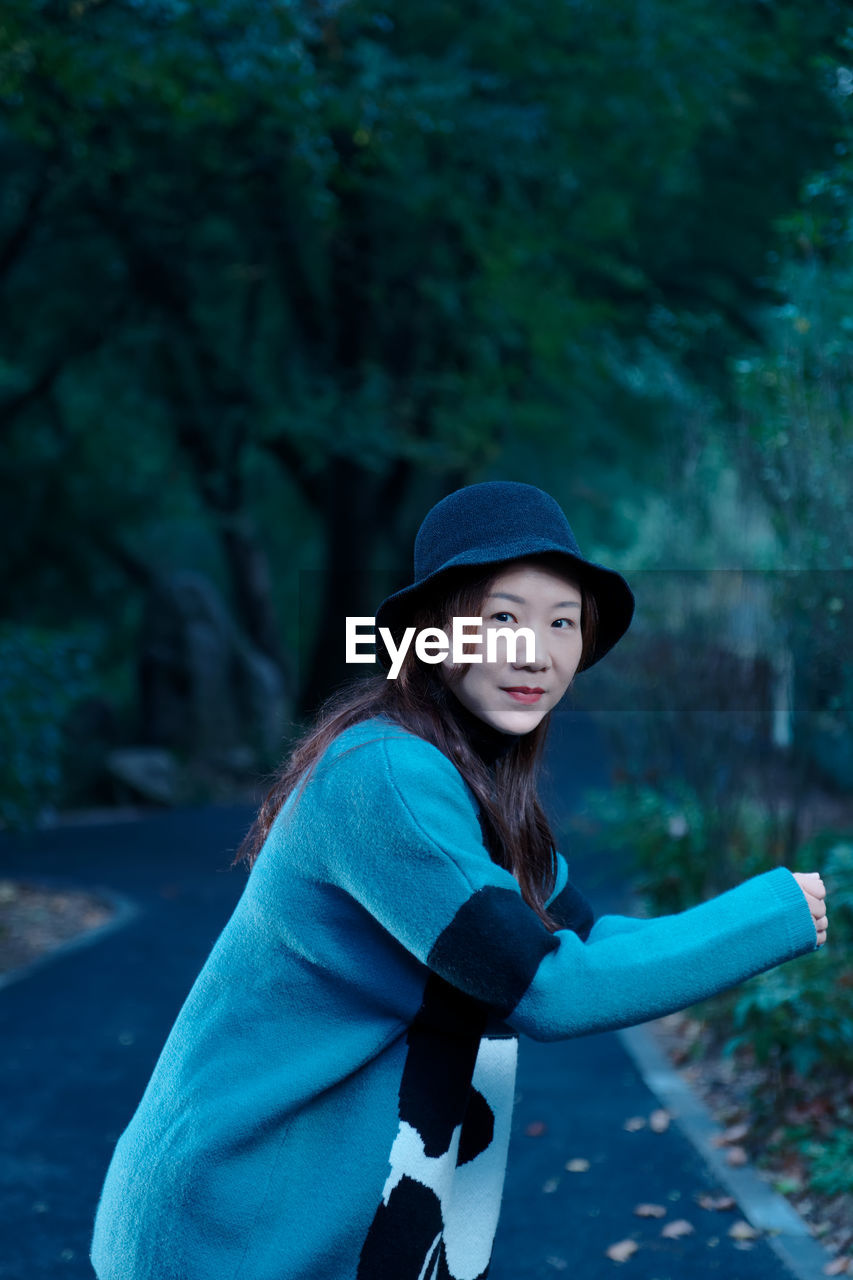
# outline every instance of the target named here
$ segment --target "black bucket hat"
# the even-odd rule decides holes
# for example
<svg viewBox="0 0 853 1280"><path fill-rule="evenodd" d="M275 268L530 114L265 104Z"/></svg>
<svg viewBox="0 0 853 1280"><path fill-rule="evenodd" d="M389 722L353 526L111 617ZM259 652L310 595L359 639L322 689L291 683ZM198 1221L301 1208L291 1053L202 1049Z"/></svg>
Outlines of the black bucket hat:
<svg viewBox="0 0 853 1280"><path fill-rule="evenodd" d="M414 582L385 598L376 612L376 627L387 627L398 642L414 611L463 567L489 566L546 553L557 553L563 558L567 572L594 595L599 615L595 645L585 667L593 665L613 647L629 628L634 609L634 597L623 576L583 557L562 509L550 495L533 485L512 481L486 481L455 490L430 509L416 534L414 550ZM383 666L390 666L389 654L380 639L376 648Z"/></svg>

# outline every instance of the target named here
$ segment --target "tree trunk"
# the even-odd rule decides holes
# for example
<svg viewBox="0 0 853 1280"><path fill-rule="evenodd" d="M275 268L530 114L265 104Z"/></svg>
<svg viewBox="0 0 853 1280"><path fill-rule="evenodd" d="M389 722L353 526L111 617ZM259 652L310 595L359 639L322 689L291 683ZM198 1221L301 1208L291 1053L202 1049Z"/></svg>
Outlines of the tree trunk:
<svg viewBox="0 0 853 1280"><path fill-rule="evenodd" d="M223 514L220 519L224 549L229 567L235 608L239 625L255 646L279 665L284 665L279 632L273 604L272 578L267 551L259 540L251 517L245 512Z"/></svg>
<svg viewBox="0 0 853 1280"><path fill-rule="evenodd" d="M316 633L311 648L311 658L298 694L298 715L310 716L333 689L352 678L379 669L345 664L345 620L347 616L373 616L383 597L396 586L388 584L387 574L376 571L392 569L402 585L410 579L414 533L427 509L442 496L467 482L460 470L437 475L424 484L424 475L410 463L399 460L384 477L368 471L349 458L335 458L329 465L324 517L327 532L326 559ZM396 564L377 566L375 556L377 548L395 547ZM424 506L415 509L413 527L409 528L413 489Z"/></svg>

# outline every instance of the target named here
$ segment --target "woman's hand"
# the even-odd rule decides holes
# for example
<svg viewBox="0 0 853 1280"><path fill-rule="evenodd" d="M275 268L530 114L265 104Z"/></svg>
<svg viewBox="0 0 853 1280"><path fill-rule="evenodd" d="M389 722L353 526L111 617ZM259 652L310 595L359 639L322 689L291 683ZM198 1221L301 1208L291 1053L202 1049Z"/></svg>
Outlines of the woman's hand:
<svg viewBox="0 0 853 1280"><path fill-rule="evenodd" d="M813 871L812 873L792 873L804 894L810 908L817 935L817 943L820 947L825 943L828 924L825 899L826 895L826 888L819 874Z"/></svg>

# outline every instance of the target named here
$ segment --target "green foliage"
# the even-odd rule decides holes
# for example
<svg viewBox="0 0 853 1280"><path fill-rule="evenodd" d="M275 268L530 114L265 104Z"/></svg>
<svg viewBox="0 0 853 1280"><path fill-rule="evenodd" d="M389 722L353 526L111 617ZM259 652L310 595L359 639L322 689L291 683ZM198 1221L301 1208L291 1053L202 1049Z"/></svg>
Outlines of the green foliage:
<svg viewBox="0 0 853 1280"><path fill-rule="evenodd" d="M675 783L667 795L649 786L620 786L599 792L587 792L584 807L598 825L598 840L606 847L632 850L637 889L655 912L675 912L707 896L709 876L714 863L709 856L706 815L695 797L686 786Z"/></svg>
<svg viewBox="0 0 853 1280"><path fill-rule="evenodd" d="M655 451L682 409L669 389L697 361L714 380L727 334L751 332L774 218L792 210L802 174L834 156L837 104L817 71L816 58L831 58L843 33L833 4L786 3L769 11L707 3L588 6L540 0L521 9L484 3L464 10L354 1L324 11L311 4L248 3L39 6L12 0L5 5L0 97L9 111L0 141L8 180L0 220L7 248L4 307L17 323L5 333L3 377L16 413L22 398L55 425L72 390L122 382L163 419L207 505L225 515L246 501L246 471L255 452L286 472L315 510L330 456L354 459L367 478L395 471L412 486L419 468L439 475L499 466L504 446L533 420L542 449L560 457L568 488L594 489L655 474ZM99 396L124 424L137 420L129 405ZM605 501L595 513L600 537L614 504ZM390 524L384 549L397 546Z"/></svg>
<svg viewBox="0 0 853 1280"><path fill-rule="evenodd" d="M822 952L801 960L792 973L773 970L746 984L734 1005L731 1025L735 1033L726 1040L729 1052L748 1044L759 1063L772 1065L785 1076L795 1075L806 1080L819 1068L846 1070L853 1068L853 1017L851 1013L851 995L853 991L853 960Z"/></svg>
<svg viewBox="0 0 853 1280"><path fill-rule="evenodd" d="M836 1132L820 1142L811 1139L804 1144L803 1151L810 1162L809 1185L817 1192L830 1197L853 1194L853 1129L841 1128Z"/></svg>
<svg viewBox="0 0 853 1280"><path fill-rule="evenodd" d="M731 1012L733 1035L727 1040L727 1051L734 1052L739 1046L749 1043L760 1063L772 1062L782 1072L807 1078L820 1066L850 1072L853 1068L853 844L846 842L830 843L826 836L802 848L797 864L803 868L820 869L827 887L830 925L826 947L792 965L779 967L758 976L740 988L733 999Z"/></svg>
<svg viewBox="0 0 853 1280"><path fill-rule="evenodd" d="M0 626L0 822L10 827L26 827L42 811L58 800L62 795L64 742L61 723L77 701L93 689L93 637L32 627Z"/></svg>
<svg viewBox="0 0 853 1280"><path fill-rule="evenodd" d="M0 505L11 514L0 591L15 621L62 628L68 620L136 616L153 571L201 567L218 577L249 640L284 670L299 638L314 662L301 690L304 711L341 675L338 616L366 611L353 589L356 571L399 565L425 507L458 483L503 473L543 484L567 505L582 544L630 543L647 486L664 486L663 452L680 448L696 405L726 394L730 351L758 341L757 312L775 293L766 253L778 240L776 220L800 214L803 179L838 167L846 20L834 0L786 0L774 6L689 0L594 5L537 0L521 5L434 5L210 0L205 4L5 1L0 39L0 154L4 175L0 208ZM323 574L314 632L297 637L295 566Z"/></svg>
<svg viewBox="0 0 853 1280"><path fill-rule="evenodd" d="M781 554L796 572L774 578L772 606L777 626L777 643L789 651L794 672L794 758L805 767L812 765L832 784L846 788L853 784L853 743L849 729L853 716L853 682L849 660L853 518L849 481L853 470L853 367L848 334L853 327L853 259L847 244L831 266L814 252L785 263L779 274L780 304L764 321L768 339L765 350L737 363L735 378L738 449L746 490L758 495L772 518Z"/></svg>
<svg viewBox="0 0 853 1280"><path fill-rule="evenodd" d="M780 817L743 793L731 795L725 807L706 805L703 795L678 776L672 776L664 787L625 782L599 792L587 792L584 808L596 824L596 837L601 846L632 851L636 888L654 913L681 911L751 876L780 864Z"/></svg>
<svg viewBox="0 0 853 1280"><path fill-rule="evenodd" d="M701 1016L725 1032L727 1053L749 1045L759 1063L772 1065L784 1076L808 1077L817 1069L853 1072L853 843L827 831L800 847L792 867L820 871L827 886L830 924L827 945L811 955L772 969L698 1008ZM653 914L682 910L776 864L773 820L754 803L743 803L730 809L725 826L684 786L675 786L665 794L653 788L621 786L611 792L589 793L587 809L599 824L598 840L606 847L633 849L639 889Z"/></svg>
<svg viewBox="0 0 853 1280"><path fill-rule="evenodd" d="M795 1152L806 1161L808 1169L807 1179L809 1190L830 1198L853 1194L853 1130L844 1122L850 1118L848 1113L835 1117L839 1126L831 1133L823 1132L816 1138L814 1125L805 1123L777 1126L766 1150L783 1158ZM774 1181L775 1188L784 1195L803 1191L803 1184L799 1177L788 1178L784 1176Z"/></svg>

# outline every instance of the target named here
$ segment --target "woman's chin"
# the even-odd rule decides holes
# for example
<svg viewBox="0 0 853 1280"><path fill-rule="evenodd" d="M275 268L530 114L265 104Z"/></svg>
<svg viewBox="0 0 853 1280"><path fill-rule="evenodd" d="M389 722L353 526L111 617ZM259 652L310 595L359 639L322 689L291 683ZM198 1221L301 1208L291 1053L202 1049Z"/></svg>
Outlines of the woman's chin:
<svg viewBox="0 0 853 1280"><path fill-rule="evenodd" d="M546 711L534 705L523 707L484 711L479 712L480 717L493 728L505 733L516 734L524 734L534 730L544 717Z"/></svg>

